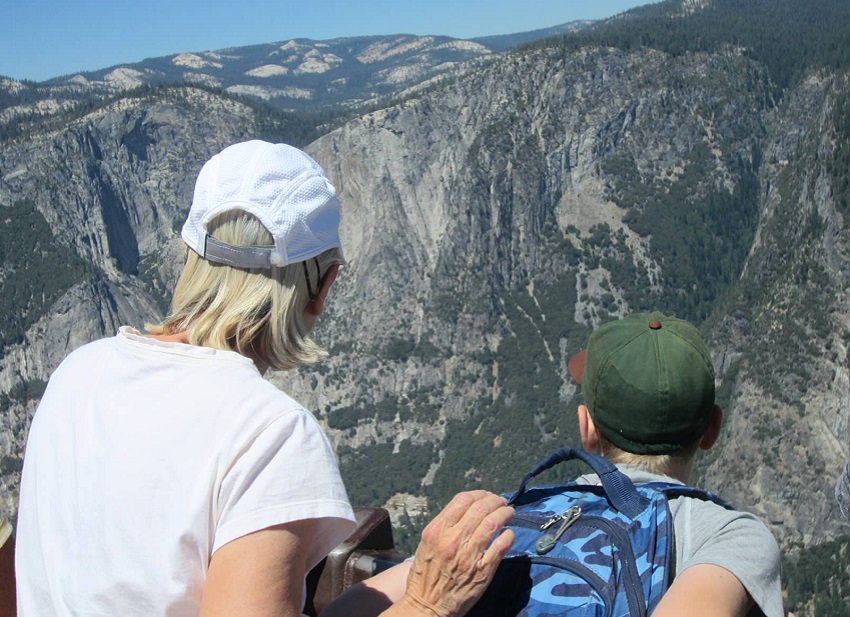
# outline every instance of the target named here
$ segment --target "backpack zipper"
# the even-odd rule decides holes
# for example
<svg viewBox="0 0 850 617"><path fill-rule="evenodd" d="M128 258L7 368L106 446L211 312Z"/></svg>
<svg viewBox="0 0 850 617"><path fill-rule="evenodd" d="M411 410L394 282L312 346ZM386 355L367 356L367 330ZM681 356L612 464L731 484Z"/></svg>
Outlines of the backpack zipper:
<svg viewBox="0 0 850 617"><path fill-rule="evenodd" d="M620 558L627 573L628 579L637 583L633 585L627 585L626 589L630 615L634 617L645 617L647 608L641 584L641 579L636 566L636 559L631 548L631 544L628 540L626 531L618 527L604 517L593 516L582 519L582 523L606 532L615 539L615 543L620 552Z"/></svg>
<svg viewBox="0 0 850 617"><path fill-rule="evenodd" d="M558 540L565 532L570 527L578 520L582 513L580 506L573 506L562 514L551 518L539 527L541 531L545 530L559 520L563 521L557 530L554 534L550 533L545 534L538 539L535 544L535 549L538 555L544 555L550 551L556 544Z"/></svg>
<svg viewBox="0 0 850 617"><path fill-rule="evenodd" d="M611 616L613 609L613 603L608 600L603 592L607 582L602 580L600 576L587 567L578 562L562 558L557 558L541 556L536 557L524 555L519 558L527 558L533 563L552 566L572 573L577 575L587 582L588 584L599 597L605 607L605 612L606 616Z"/></svg>
<svg viewBox="0 0 850 617"><path fill-rule="evenodd" d="M619 528L604 517L593 515L588 515L575 520L567 527L577 524L589 526L607 533L613 540L619 551L621 561L629 579L637 582L637 585L631 585L626 587L627 600L630 614L634 617L646 617L646 609L641 580L636 568L636 561L627 537L626 531ZM543 519L539 517L532 518L520 516L514 516L514 522L522 527L540 529L544 526L549 526L564 516L563 514ZM530 558L536 562L549 563L553 558L540 557ZM562 563L568 562L584 570L584 566L579 563L563 559ZM594 575L591 570L586 570ZM552 544L553 548L557 541Z"/></svg>

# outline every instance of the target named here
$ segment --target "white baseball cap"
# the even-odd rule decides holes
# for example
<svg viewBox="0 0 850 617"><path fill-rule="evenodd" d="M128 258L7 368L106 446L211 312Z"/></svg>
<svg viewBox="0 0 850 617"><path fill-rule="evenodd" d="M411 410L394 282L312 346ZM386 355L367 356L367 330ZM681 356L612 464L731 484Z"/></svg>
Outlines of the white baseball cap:
<svg viewBox="0 0 850 617"><path fill-rule="evenodd" d="M245 268L264 268L279 267L307 260L335 247L342 251L339 235L340 205L334 189L319 164L301 150L285 144L272 144L258 139L229 146L205 163L198 176L195 186L193 201L181 233L182 238L191 249L209 261ZM209 222L219 215L230 210L242 210L255 216L274 237L274 246L234 246L211 237L208 232Z"/></svg>

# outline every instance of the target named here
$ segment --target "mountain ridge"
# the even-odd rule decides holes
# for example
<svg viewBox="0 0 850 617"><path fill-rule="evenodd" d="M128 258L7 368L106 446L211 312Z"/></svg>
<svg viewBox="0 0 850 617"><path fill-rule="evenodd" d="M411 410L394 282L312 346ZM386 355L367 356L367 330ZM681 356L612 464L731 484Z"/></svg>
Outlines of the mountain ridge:
<svg viewBox="0 0 850 617"><path fill-rule="evenodd" d="M517 45L581 29L595 23L590 21L576 21L528 32L464 39L445 36L400 34L342 37L324 40L301 38L208 51L182 52L112 66L98 70L77 72L33 84L56 98L86 92L102 96L145 86L184 82L219 88L232 94L258 98L277 106L302 110L309 106L348 105L359 104L395 93L398 89L447 72L459 63L500 54ZM1 78L0 85L8 91L30 88L31 82Z"/></svg>

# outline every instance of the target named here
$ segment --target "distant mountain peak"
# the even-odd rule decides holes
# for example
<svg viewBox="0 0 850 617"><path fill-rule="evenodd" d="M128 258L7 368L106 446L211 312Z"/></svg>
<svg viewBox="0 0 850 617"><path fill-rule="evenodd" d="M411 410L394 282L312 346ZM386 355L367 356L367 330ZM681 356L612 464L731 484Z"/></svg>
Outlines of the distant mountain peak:
<svg viewBox="0 0 850 617"><path fill-rule="evenodd" d="M681 0L681 8L685 14L690 14L704 9L712 4L712 0Z"/></svg>
<svg viewBox="0 0 850 617"><path fill-rule="evenodd" d="M176 66L186 67L196 69L212 67L210 68L223 68L223 64L220 62L209 61L198 55L191 53L182 53L172 58L171 62Z"/></svg>

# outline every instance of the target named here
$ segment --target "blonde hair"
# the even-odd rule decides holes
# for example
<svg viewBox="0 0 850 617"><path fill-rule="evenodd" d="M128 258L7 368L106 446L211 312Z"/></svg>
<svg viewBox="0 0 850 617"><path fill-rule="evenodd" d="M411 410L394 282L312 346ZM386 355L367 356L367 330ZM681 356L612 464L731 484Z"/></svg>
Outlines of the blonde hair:
<svg viewBox="0 0 850 617"><path fill-rule="evenodd" d="M318 291L322 278L331 266L342 262L339 250L334 247L307 261L268 269L245 269L209 262L190 249L173 296L170 315L159 325L146 325L147 329L154 334L186 333L190 344L237 352L275 369L286 370L305 364L314 363L328 354L309 337L309 330L304 321L304 310L311 299L310 294ZM274 244L272 236L256 217L241 211L229 211L218 216L208 225L211 236L229 244L247 246L265 246Z"/></svg>
<svg viewBox="0 0 850 617"><path fill-rule="evenodd" d="M654 455L646 454L639 454L626 451L616 446L600 434L599 445L599 453L612 463L618 466L623 465L635 466L654 473L675 476L679 475L682 470L689 470L695 456L699 448L700 439L690 445L670 453Z"/></svg>

